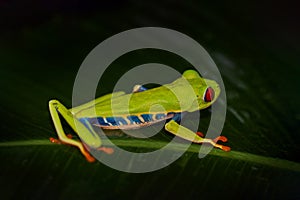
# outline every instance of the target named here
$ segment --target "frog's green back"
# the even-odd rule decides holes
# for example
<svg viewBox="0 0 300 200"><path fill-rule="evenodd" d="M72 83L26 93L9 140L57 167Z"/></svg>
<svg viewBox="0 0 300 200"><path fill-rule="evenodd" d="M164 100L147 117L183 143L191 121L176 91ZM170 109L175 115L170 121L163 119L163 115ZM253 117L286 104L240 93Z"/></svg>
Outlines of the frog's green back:
<svg viewBox="0 0 300 200"><path fill-rule="evenodd" d="M99 101L95 100L95 112L93 112L93 106L89 106L85 108L77 109L75 114L77 118L86 117L95 117L100 116L104 117L130 115L146 113L158 113L190 111L206 108L212 104L220 93L218 85L215 81L207 80L202 78L193 70L188 70L179 78L173 82L159 87L140 92L120 95L112 98L107 98L103 101ZM203 102L203 94L208 86L212 87L216 91L215 99L211 102Z"/></svg>

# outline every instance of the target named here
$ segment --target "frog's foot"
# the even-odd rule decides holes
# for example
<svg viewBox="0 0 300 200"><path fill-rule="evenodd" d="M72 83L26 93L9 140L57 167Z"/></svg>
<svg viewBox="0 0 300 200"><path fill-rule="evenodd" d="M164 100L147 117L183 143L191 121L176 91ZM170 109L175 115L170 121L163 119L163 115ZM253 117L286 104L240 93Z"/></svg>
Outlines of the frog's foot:
<svg viewBox="0 0 300 200"><path fill-rule="evenodd" d="M95 148L95 150L102 151L107 154L113 154L114 153L114 149L113 148L101 146L102 147ZM91 148L89 146L85 145L84 145L87 150L90 151Z"/></svg>
<svg viewBox="0 0 300 200"><path fill-rule="evenodd" d="M51 137L49 139L51 143L60 144L62 144L62 142L58 139Z"/></svg>
<svg viewBox="0 0 300 200"><path fill-rule="evenodd" d="M228 139L224 136L220 136L214 139L205 139L207 138L203 139L202 143L203 142L204 143L208 143L214 146L215 147L222 149L224 151L229 151L232 149L228 146L217 144L217 143L219 140L223 142L226 142L227 140Z"/></svg>
<svg viewBox="0 0 300 200"><path fill-rule="evenodd" d="M78 146L81 152L85 157L87 161L92 162L96 161L95 160L95 158L91 155L90 154L87 149L84 145L75 145L73 146ZM61 144L68 145L72 145L74 144L66 143L58 139L51 137L49 139L51 143ZM72 137L72 135L71 134L67 134L67 136L70 140Z"/></svg>
<svg viewBox="0 0 300 200"><path fill-rule="evenodd" d="M222 145L216 144L218 141L226 142L229 140L224 136L219 136L212 140L210 139L205 139L204 143L209 143L216 147L217 147L225 151L230 151L230 147ZM201 132L196 132L197 135L201 137L204 137L204 134Z"/></svg>
<svg viewBox="0 0 300 200"><path fill-rule="evenodd" d="M51 137L49 139L51 143L61 144L65 144L67 143L63 143L61 140ZM66 136L70 139L74 138L73 137L72 134L66 134Z"/></svg>

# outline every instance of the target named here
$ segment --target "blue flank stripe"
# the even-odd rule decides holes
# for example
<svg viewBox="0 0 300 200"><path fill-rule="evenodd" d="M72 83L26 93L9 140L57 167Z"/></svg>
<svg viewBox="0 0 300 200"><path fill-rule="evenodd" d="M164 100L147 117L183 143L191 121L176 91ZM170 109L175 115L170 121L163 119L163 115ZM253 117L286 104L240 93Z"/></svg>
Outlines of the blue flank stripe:
<svg viewBox="0 0 300 200"><path fill-rule="evenodd" d="M142 123L138 117L134 115L129 115L131 116L127 116L127 120L128 118L130 120L130 124L136 124L134 123L138 124Z"/></svg>
<svg viewBox="0 0 300 200"><path fill-rule="evenodd" d="M109 124L104 121L103 117L97 117L98 123L101 125L105 126L109 126Z"/></svg>
<svg viewBox="0 0 300 200"><path fill-rule="evenodd" d="M165 118L165 114L161 113L159 113L155 115L155 119L158 120Z"/></svg>
<svg viewBox="0 0 300 200"><path fill-rule="evenodd" d="M116 126L117 124L114 118L115 117L108 117L104 118L106 119L108 124L112 126Z"/></svg>
<svg viewBox="0 0 300 200"><path fill-rule="evenodd" d="M122 117L105 117L107 118L101 117L96 118L98 119L98 123L103 126L113 126L128 125L127 121Z"/></svg>
<svg viewBox="0 0 300 200"><path fill-rule="evenodd" d="M128 125L127 121L122 117L113 117L117 125Z"/></svg>
<svg viewBox="0 0 300 200"><path fill-rule="evenodd" d="M151 114L141 114L141 117L145 120L143 121L148 122L153 121L152 118L153 115Z"/></svg>
<svg viewBox="0 0 300 200"><path fill-rule="evenodd" d="M143 114L139 115L144 119L144 122L141 121L138 116L134 115L131 115L127 116L127 118L130 122L130 124L122 117L107 117L87 118L81 118L79 119L82 124L84 124L89 130L87 123L93 124L97 123L97 122L102 126L118 126L134 124L141 124L145 122L150 122L163 119L167 117L169 115L175 115L172 117L173 118L166 121L173 120L179 122L181 119L181 113L177 113L171 112L166 114L162 113L159 113L154 115L152 114Z"/></svg>
<svg viewBox="0 0 300 200"><path fill-rule="evenodd" d="M181 113L172 113L173 114L175 115L170 119L175 121L177 122L180 122L181 120ZM169 114L169 113L168 112L168 114ZM171 113L170 113L170 114L171 114Z"/></svg>

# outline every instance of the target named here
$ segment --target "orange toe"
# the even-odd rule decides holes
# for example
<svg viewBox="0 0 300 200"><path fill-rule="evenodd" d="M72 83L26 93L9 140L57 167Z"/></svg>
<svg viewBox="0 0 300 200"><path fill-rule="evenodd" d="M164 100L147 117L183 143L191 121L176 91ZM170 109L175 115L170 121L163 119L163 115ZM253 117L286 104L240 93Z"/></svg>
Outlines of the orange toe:
<svg viewBox="0 0 300 200"><path fill-rule="evenodd" d="M49 139L51 143L61 144L62 142L59 140L52 137L49 138Z"/></svg>
<svg viewBox="0 0 300 200"><path fill-rule="evenodd" d="M199 132L196 132L197 135L201 137L204 137L204 134L203 133L198 131Z"/></svg>
<svg viewBox="0 0 300 200"><path fill-rule="evenodd" d="M95 162L95 158L88 153L85 153L84 155L87 161L90 162Z"/></svg>
<svg viewBox="0 0 300 200"><path fill-rule="evenodd" d="M222 146L222 148L221 149L227 152L231 150L231 148L227 146Z"/></svg>
<svg viewBox="0 0 300 200"><path fill-rule="evenodd" d="M110 154L114 153L114 149L113 148L105 147L101 147L96 150L98 150L102 151L108 154Z"/></svg>
<svg viewBox="0 0 300 200"><path fill-rule="evenodd" d="M219 140L223 142L227 142L229 140L224 136L220 136L216 138L213 140L213 141L217 143Z"/></svg>

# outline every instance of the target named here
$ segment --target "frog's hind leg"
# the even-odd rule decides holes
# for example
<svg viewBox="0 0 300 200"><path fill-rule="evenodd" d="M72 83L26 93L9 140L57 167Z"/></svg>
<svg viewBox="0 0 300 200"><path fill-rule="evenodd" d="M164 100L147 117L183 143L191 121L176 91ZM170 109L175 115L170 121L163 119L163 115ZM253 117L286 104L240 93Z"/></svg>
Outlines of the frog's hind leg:
<svg viewBox="0 0 300 200"><path fill-rule="evenodd" d="M49 108L52 119L59 138L59 140L50 137L50 141L56 143L60 143L72 145L78 147L81 152L86 158L88 161L92 162L96 159L95 158L91 156L82 142L73 139L68 135L66 135L61 124L60 117L59 119L59 114L62 116L75 132L79 135L81 139L84 139L84 142L90 147L101 150L101 140L97 133L95 133L91 127L88 128L84 125L75 117L73 115L65 106L58 101L56 100L51 100L49 103ZM83 135L81 134L86 133ZM105 149L102 150L105 151Z"/></svg>

